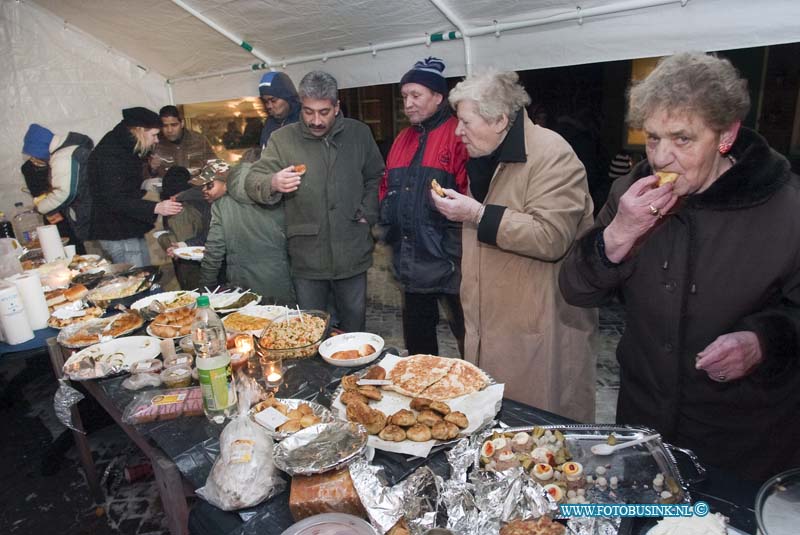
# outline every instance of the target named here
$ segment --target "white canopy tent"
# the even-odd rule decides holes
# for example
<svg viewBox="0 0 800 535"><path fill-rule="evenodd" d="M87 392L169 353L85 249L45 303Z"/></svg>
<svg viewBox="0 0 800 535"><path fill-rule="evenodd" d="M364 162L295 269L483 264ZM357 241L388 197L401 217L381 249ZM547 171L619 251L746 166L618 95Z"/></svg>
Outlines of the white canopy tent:
<svg viewBox="0 0 800 535"><path fill-rule="evenodd" d="M800 42L800 2L793 0L531 0L175 0L0 0L4 54L0 55L7 102L0 133L3 142L0 151L0 209L7 211L16 200L30 201L20 189L20 150L25 130L30 122L38 122L59 133L74 130L90 134L96 141L119 120L121 108L140 104L155 109L169 102L188 103L257 95L257 82L264 69L284 69L296 82L309 70L322 69L334 74L343 88L396 82L417 59L431 55L445 59L448 76L460 76L477 66L491 65L503 69L521 70L664 55L683 50L718 50Z"/></svg>

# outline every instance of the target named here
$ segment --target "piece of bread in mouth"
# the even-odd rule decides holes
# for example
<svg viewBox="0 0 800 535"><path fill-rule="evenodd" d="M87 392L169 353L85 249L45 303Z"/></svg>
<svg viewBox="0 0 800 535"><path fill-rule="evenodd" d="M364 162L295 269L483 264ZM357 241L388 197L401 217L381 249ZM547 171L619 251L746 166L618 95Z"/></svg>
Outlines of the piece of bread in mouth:
<svg viewBox="0 0 800 535"><path fill-rule="evenodd" d="M659 171L655 173L659 179L656 187L660 187L668 183L672 183L676 181L679 175L678 173L670 172Z"/></svg>
<svg viewBox="0 0 800 535"><path fill-rule="evenodd" d="M446 195L443 189L436 179L431 180L431 189L438 195L443 198L447 196Z"/></svg>

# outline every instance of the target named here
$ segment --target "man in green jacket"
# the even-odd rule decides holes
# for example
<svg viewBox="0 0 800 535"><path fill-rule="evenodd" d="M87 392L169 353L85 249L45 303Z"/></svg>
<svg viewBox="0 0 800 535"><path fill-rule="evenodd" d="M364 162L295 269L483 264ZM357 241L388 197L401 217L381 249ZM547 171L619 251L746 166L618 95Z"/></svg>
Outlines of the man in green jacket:
<svg viewBox="0 0 800 535"><path fill-rule="evenodd" d="M337 82L329 73L313 70L301 80L298 91L301 102L301 121L274 131L259 161L255 164L246 178L246 192L256 203L271 205L284 202L290 266L299 304L302 308L327 310L331 294L339 320L339 327L350 332L364 330L366 314L366 271L371 266L374 244L370 230L378 215L378 185L384 169L384 163L368 126L358 121L346 118L340 114Z"/></svg>

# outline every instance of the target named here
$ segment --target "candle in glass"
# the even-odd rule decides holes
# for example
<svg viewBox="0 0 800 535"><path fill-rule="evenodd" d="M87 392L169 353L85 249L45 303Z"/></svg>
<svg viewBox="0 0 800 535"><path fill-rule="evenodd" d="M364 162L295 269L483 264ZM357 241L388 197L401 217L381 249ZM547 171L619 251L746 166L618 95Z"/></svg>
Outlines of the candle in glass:
<svg viewBox="0 0 800 535"><path fill-rule="evenodd" d="M248 334L242 334L236 336L234 340L235 348L231 352L231 362L233 369L238 370L246 365L253 352L253 347L252 336Z"/></svg>
<svg viewBox="0 0 800 535"><path fill-rule="evenodd" d="M262 359L261 363L263 375L269 388L275 388L279 387L283 380L282 371L282 361L280 357L270 357Z"/></svg>

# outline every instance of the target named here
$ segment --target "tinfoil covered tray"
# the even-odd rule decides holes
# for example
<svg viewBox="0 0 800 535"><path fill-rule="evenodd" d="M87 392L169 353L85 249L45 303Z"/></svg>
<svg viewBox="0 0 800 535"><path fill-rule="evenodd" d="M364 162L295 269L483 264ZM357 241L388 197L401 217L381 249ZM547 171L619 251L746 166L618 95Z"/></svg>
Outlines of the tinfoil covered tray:
<svg viewBox="0 0 800 535"><path fill-rule="evenodd" d="M537 427L554 435L557 430L563 436L570 460L582 464L582 474L589 481L583 486L586 499L591 503L685 503L691 501L687 484L680 472L669 445L659 438L603 456L596 455L591 452L592 445L606 443L611 434L618 444L652 435L656 432L647 428L618 425L577 425L554 425L532 426L496 429L494 433L510 437L522 432L532 434ZM474 460L475 469L485 469L486 458L479 449ZM705 473L703 468L688 450L680 450L690 455L698 473ZM660 485L654 482L660 473L663 481ZM538 481L543 485L554 483L554 480ZM603 485L597 484L600 477L606 478ZM563 501L567 502L567 494L565 490ZM616 478L616 484L612 485L611 478ZM525 448L516 448L524 452Z"/></svg>
<svg viewBox="0 0 800 535"><path fill-rule="evenodd" d="M299 405L308 405L313 413L318 417L321 423L327 423L332 422L334 418L330 410L318 403L308 400L284 398L273 400L280 403L290 410L298 409ZM272 429L266 426L263 426L268 434L275 440L282 440L294 434L296 431L288 432L284 432ZM258 411L255 406L250 409L249 413L251 418L258 423L255 416Z"/></svg>
<svg viewBox="0 0 800 535"><path fill-rule="evenodd" d="M335 421L330 423L317 424L297 432L276 445L274 449L274 462L277 467L290 475L310 475L344 467L364 452L367 446L367 430L362 426L351 422Z"/></svg>

